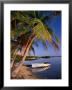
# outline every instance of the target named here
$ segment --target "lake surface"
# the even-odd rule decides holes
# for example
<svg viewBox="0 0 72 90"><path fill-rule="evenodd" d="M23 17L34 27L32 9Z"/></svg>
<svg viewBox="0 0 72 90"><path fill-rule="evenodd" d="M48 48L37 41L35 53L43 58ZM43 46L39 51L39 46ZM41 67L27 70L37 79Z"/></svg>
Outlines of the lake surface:
<svg viewBox="0 0 72 90"><path fill-rule="evenodd" d="M42 63L47 62L45 63L51 64L49 68L48 67L42 68L36 68L34 69L30 67L30 70L36 75L40 78L43 79L61 79L61 57L53 57L51 58L43 58L36 60L29 61L25 61L24 64L29 65L33 64L34 63Z"/></svg>

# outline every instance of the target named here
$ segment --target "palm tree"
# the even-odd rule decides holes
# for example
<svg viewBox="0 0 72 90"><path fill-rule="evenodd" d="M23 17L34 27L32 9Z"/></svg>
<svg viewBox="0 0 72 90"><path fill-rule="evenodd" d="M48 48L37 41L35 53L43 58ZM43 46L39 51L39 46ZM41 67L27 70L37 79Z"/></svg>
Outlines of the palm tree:
<svg viewBox="0 0 72 90"><path fill-rule="evenodd" d="M24 60L25 60L28 53L30 49L31 47L32 49L32 45L34 41L35 40L37 39L42 41L43 44L47 47L46 43L47 41L51 44L57 49L59 49L58 45L59 41L59 40L50 28L46 25L45 24L45 20L47 19L49 20L52 16L52 18L58 15L60 15L60 12L53 12L52 15L48 16L44 16L44 18L42 15L42 18L39 14L39 11L31 11L27 12L23 11L25 12L17 11L15 11L11 13L12 17L11 18L12 27L11 30L12 28L11 33L11 37L16 44L14 47L15 47L14 54L15 55L14 58L16 57L16 54L18 50L18 46L20 48L24 48L20 51L23 51L22 56L23 56L22 60L20 60L19 66L12 72L12 76L13 76L15 77L18 73L20 69L24 62Z"/></svg>

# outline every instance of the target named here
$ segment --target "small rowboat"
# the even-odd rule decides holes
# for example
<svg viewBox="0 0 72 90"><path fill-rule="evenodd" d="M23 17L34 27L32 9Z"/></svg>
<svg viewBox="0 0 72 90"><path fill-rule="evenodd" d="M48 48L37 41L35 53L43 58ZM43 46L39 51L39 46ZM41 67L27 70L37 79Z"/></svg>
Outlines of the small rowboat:
<svg viewBox="0 0 72 90"><path fill-rule="evenodd" d="M43 67L47 67L51 65L47 63L34 63L33 65L32 63L32 68Z"/></svg>

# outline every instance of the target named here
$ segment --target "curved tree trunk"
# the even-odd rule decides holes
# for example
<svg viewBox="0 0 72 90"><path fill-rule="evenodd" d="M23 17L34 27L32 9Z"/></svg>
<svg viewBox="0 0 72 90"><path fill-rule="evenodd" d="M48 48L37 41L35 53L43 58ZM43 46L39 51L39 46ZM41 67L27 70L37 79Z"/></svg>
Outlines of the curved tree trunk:
<svg viewBox="0 0 72 90"><path fill-rule="evenodd" d="M22 66L27 55L31 45L35 37L35 35L33 33L29 38L25 47L24 53L23 57L18 66L12 73L12 77L15 78L17 75L21 67Z"/></svg>
<svg viewBox="0 0 72 90"><path fill-rule="evenodd" d="M10 67L11 65L11 70L13 66L15 61L17 50L15 50L14 55L14 57L12 61Z"/></svg>

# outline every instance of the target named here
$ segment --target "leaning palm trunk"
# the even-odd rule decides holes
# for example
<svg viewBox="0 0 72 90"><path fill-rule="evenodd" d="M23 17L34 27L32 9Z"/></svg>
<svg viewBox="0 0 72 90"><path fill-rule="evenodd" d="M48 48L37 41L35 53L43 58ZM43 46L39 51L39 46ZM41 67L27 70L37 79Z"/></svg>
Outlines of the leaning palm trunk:
<svg viewBox="0 0 72 90"><path fill-rule="evenodd" d="M25 60L29 50L32 43L35 37L35 35L33 34L30 36L25 48L23 57L18 66L12 73L12 77L15 78L17 75L20 69L24 62L24 60Z"/></svg>
<svg viewBox="0 0 72 90"><path fill-rule="evenodd" d="M14 57L11 63L11 70L13 68L16 57L17 50L15 50L14 55Z"/></svg>

